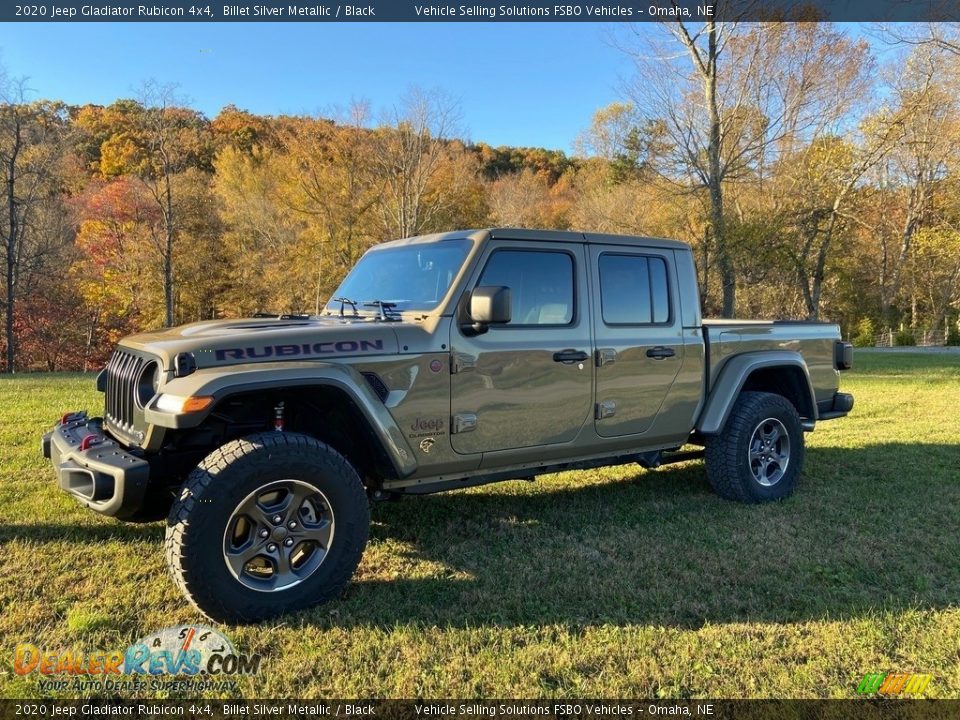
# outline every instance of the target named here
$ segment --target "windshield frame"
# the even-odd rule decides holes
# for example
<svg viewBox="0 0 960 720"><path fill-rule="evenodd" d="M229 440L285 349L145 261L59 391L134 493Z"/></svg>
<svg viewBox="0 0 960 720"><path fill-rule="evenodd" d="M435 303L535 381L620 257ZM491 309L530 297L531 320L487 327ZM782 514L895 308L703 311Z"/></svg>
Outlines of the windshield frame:
<svg viewBox="0 0 960 720"><path fill-rule="evenodd" d="M334 299L343 296L342 287L369 255L383 253L420 246L433 246L451 243L462 244L465 249L459 268L454 274L446 291L433 307L395 307L387 310L387 315L398 317L409 315L420 318L435 315L441 316L453 314L455 308L451 307L452 298L457 294L471 265L478 246L476 239L469 236L461 236L425 239L419 237L386 242L372 247L366 251L345 276L323 306L322 314L326 316L341 315L341 303ZM343 317L363 317L380 316L381 311L379 307L370 307L363 304L375 300L391 302L393 298L380 297L374 298L349 297L348 299L356 302L356 309L352 308L350 303L346 303L343 308Z"/></svg>

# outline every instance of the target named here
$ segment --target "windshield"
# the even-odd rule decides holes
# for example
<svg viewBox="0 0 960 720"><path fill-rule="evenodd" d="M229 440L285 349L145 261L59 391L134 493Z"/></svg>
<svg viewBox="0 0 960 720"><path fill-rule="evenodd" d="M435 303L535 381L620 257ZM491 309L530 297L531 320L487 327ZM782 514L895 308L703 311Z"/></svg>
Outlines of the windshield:
<svg viewBox="0 0 960 720"><path fill-rule="evenodd" d="M357 303L357 310L364 310L364 304L375 300L395 304L395 311L420 310L428 311L435 308L445 296L462 265L471 245L469 240L463 239L372 250L362 257L331 297L326 306L327 312L340 312L341 303L332 298L344 298Z"/></svg>

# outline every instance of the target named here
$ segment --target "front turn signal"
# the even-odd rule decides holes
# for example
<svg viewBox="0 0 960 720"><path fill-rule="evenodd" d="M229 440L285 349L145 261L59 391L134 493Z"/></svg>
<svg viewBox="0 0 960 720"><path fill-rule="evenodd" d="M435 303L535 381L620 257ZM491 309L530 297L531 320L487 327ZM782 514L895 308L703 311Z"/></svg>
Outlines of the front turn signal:
<svg viewBox="0 0 960 720"><path fill-rule="evenodd" d="M185 397L167 394L161 394L158 398L156 404L156 409L167 412L176 413L190 413L197 412L207 409L214 401L214 396L191 396Z"/></svg>

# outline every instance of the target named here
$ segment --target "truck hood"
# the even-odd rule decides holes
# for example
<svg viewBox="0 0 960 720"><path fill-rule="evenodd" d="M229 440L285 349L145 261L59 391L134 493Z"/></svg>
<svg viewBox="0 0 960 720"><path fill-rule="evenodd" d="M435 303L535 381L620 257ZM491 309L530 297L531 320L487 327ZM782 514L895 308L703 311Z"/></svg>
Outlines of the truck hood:
<svg viewBox="0 0 960 720"><path fill-rule="evenodd" d="M328 360L354 356L396 354L400 348L395 327L413 324L400 321L382 322L372 317L346 318L333 316L289 319L263 318L207 321L129 336L122 341L121 346L160 358L163 369L171 370L177 354L192 353L198 368L257 362L275 362L279 360Z"/></svg>

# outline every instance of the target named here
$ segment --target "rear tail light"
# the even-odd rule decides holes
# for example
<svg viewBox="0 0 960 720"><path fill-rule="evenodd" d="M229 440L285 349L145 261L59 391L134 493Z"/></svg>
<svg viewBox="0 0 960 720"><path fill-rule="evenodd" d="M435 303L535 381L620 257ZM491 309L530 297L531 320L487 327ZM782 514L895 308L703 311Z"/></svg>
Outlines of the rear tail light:
<svg viewBox="0 0 960 720"><path fill-rule="evenodd" d="M851 343L838 340L835 344L834 363L837 370L847 370L852 367L853 357L853 347Z"/></svg>

